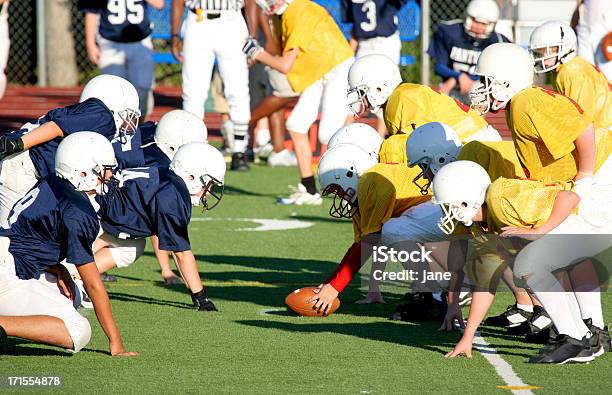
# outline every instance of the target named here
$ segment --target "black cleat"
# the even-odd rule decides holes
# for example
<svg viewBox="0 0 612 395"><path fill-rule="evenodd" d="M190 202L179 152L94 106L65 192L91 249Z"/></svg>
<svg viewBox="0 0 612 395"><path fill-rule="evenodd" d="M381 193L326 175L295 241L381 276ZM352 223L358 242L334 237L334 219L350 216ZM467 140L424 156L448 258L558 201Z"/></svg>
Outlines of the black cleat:
<svg viewBox="0 0 612 395"><path fill-rule="evenodd" d="M246 171L250 170L250 168L247 162L246 154L242 153L233 153L232 156L230 169L234 171Z"/></svg>
<svg viewBox="0 0 612 395"><path fill-rule="evenodd" d="M489 317L485 320L484 324L489 326L510 328L513 327L518 326L522 323L528 321L532 317L532 313L518 308L516 304L508 306L505 312L497 316Z"/></svg>
<svg viewBox="0 0 612 395"><path fill-rule="evenodd" d="M446 297L443 293L441 300L434 298L431 292L417 292L415 293L407 293L402 300L397 306L391 319L412 322L435 321L441 321L445 316L447 308Z"/></svg>
<svg viewBox="0 0 612 395"><path fill-rule="evenodd" d="M106 282L110 282L108 283L114 282L112 283L117 282L117 277L115 276L104 273L100 273L101 281Z"/></svg>
<svg viewBox="0 0 612 395"><path fill-rule="evenodd" d="M592 361L594 358L593 352L591 350L590 340L586 336L580 340L572 338L566 335L559 335L556 340L554 346L546 352L537 355L529 359L529 363L555 364L576 363L584 363Z"/></svg>
<svg viewBox="0 0 612 395"><path fill-rule="evenodd" d="M509 335L518 336L524 336L529 335L534 336L542 331L546 331L546 336L549 332L548 330L552 325L552 321L544 308L536 305L534 308L531 318L523 322L517 326L508 327L507 331Z"/></svg>
<svg viewBox="0 0 612 395"><path fill-rule="evenodd" d="M197 293L191 293L191 297L194 305L198 311L218 311L218 310L212 301L208 297L205 288Z"/></svg>
<svg viewBox="0 0 612 395"><path fill-rule="evenodd" d="M606 352L610 352L611 349L610 344L611 340L607 325L602 329L592 325L592 321L590 318L584 320L585 324L589 329L592 334L591 341L591 349L595 357L601 356Z"/></svg>
<svg viewBox="0 0 612 395"><path fill-rule="evenodd" d="M0 353L2 353L6 350L7 336L6 332L2 326L0 326Z"/></svg>

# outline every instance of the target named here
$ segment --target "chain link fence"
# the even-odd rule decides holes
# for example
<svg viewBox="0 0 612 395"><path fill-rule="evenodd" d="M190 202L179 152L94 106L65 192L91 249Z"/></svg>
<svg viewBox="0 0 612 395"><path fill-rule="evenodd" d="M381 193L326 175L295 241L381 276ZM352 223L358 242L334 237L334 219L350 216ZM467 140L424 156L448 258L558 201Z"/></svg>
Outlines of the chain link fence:
<svg viewBox="0 0 612 395"><path fill-rule="evenodd" d="M9 7L9 17L11 46L7 71L10 83L27 85L36 84L38 80L36 0L13 0ZM85 45L83 16L78 9L77 1L64 0L67 7L71 7L72 18L70 30L74 38L76 54L75 60L79 73L79 82L83 83L97 73L97 68L88 61ZM421 36L426 33L430 37L440 21L456 19L463 19L466 7L470 0L430 0L430 32L421 32ZM170 53L169 37L170 33L170 10L171 0L166 0L165 9L160 11L150 8L151 19L155 21L155 26L153 39L155 53ZM414 41L403 43L402 51L415 57L415 64L402 68L402 73L405 80L415 82L420 81L420 72L422 56L421 49L421 38ZM180 64L164 62L156 65L156 84L161 85L180 85L181 80L180 69ZM514 0L497 0L500 5L502 18L511 18ZM434 84L438 82L431 72L432 78L430 82ZM46 51L53 51L52 47Z"/></svg>

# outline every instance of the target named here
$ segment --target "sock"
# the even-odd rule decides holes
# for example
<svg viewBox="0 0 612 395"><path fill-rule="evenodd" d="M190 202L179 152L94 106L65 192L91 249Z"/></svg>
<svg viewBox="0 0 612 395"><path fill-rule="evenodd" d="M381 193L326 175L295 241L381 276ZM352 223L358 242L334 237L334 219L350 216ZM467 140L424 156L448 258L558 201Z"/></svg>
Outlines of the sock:
<svg viewBox="0 0 612 395"><path fill-rule="evenodd" d="M248 143L248 125L246 124L234 123L233 127L234 137L233 145L232 150L235 153L243 153L246 151Z"/></svg>
<svg viewBox="0 0 612 395"><path fill-rule="evenodd" d="M589 292L575 292L575 297L579 306L580 311L582 320L591 318L593 325L602 330L604 326L604 322L601 303L600 292L592 291Z"/></svg>
<svg viewBox="0 0 612 395"><path fill-rule="evenodd" d="M533 312L533 305L529 305L519 304L517 302L517 307L522 310L525 311L529 312Z"/></svg>
<svg viewBox="0 0 612 395"><path fill-rule="evenodd" d="M311 176L303 178L301 180L302 185L306 188L307 192L311 194L316 194L317 190L314 176Z"/></svg>

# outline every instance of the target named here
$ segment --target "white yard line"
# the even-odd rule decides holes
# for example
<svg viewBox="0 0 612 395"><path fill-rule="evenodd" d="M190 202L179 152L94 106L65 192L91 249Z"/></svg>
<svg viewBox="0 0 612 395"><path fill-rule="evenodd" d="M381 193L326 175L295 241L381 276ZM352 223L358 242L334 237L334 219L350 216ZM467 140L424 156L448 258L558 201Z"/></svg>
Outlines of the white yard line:
<svg viewBox="0 0 612 395"><path fill-rule="evenodd" d="M476 332L474 339L473 347L481 353L484 357L494 368L497 374L502 378L505 383L504 388L510 390L513 394L520 395L533 395L532 389L536 387L525 384L522 380L514 371L511 365L502 358L497 352L484 338L479 332Z"/></svg>

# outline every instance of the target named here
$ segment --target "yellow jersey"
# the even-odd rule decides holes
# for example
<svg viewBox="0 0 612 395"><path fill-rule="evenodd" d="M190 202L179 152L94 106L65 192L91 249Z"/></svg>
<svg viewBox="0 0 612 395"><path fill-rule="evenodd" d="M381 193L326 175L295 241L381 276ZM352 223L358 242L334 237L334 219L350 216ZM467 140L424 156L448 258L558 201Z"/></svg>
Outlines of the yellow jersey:
<svg viewBox="0 0 612 395"><path fill-rule="evenodd" d="M526 170L527 177L547 182L572 180L577 175L577 155L574 142L593 121L593 117L585 112L577 103L570 98L555 92L539 87L532 87L523 90L513 97L506 111L506 121L512 135L518 157ZM612 140L609 136L609 132L602 129L596 129L596 142L597 146L596 165L596 170L600 167L608 156L612 147Z"/></svg>
<svg viewBox="0 0 612 395"><path fill-rule="evenodd" d="M554 90L569 97L576 101L584 111L593 117L596 128L612 128L612 92L606 76L596 67L580 57L575 57L567 63L560 65L557 69L554 84Z"/></svg>
<svg viewBox="0 0 612 395"><path fill-rule="evenodd" d="M461 140L464 141L486 126L487 122L476 111L452 98L439 93L424 85L409 83L402 83L391 94L384 108L384 118L388 131L392 135L400 133L410 134L415 128L430 122L442 122L452 127L458 134Z"/></svg>
<svg viewBox="0 0 612 395"><path fill-rule="evenodd" d="M300 93L338 65L353 56L353 51L337 25L329 14L324 8L309 0L293 0L288 6L281 18L281 44L283 53L296 48L299 50L297 57L287 77L290 84L295 92Z"/></svg>
<svg viewBox="0 0 612 395"><path fill-rule="evenodd" d="M509 141L495 142L488 142L472 141L463 146L456 160L467 160L480 164L487 172L493 182L501 177L510 178L527 178L519 160L513 143Z"/></svg>
<svg viewBox="0 0 612 395"><path fill-rule="evenodd" d="M404 133L399 133L390 136L383 141L379 151L379 163L398 163L407 165L408 161L406 153L406 143L409 135Z"/></svg>
<svg viewBox="0 0 612 395"><path fill-rule="evenodd" d="M393 164L379 163L364 172L359 179L357 194L357 209L352 219L354 232L355 242L359 242L362 236L379 232L382 228L383 224L391 218L400 216L403 212L409 208L425 202L431 199L431 195L422 195L419 189L412 181L421 170L417 168L412 169L402 164Z"/></svg>
<svg viewBox="0 0 612 395"><path fill-rule="evenodd" d="M487 228L490 232L501 233L501 229L506 226L515 226L527 228L537 228L547 222L551 214L557 194L563 190L572 190L573 182L548 184L541 181L529 180L508 179L502 177L493 182L488 188L485 199Z"/></svg>

